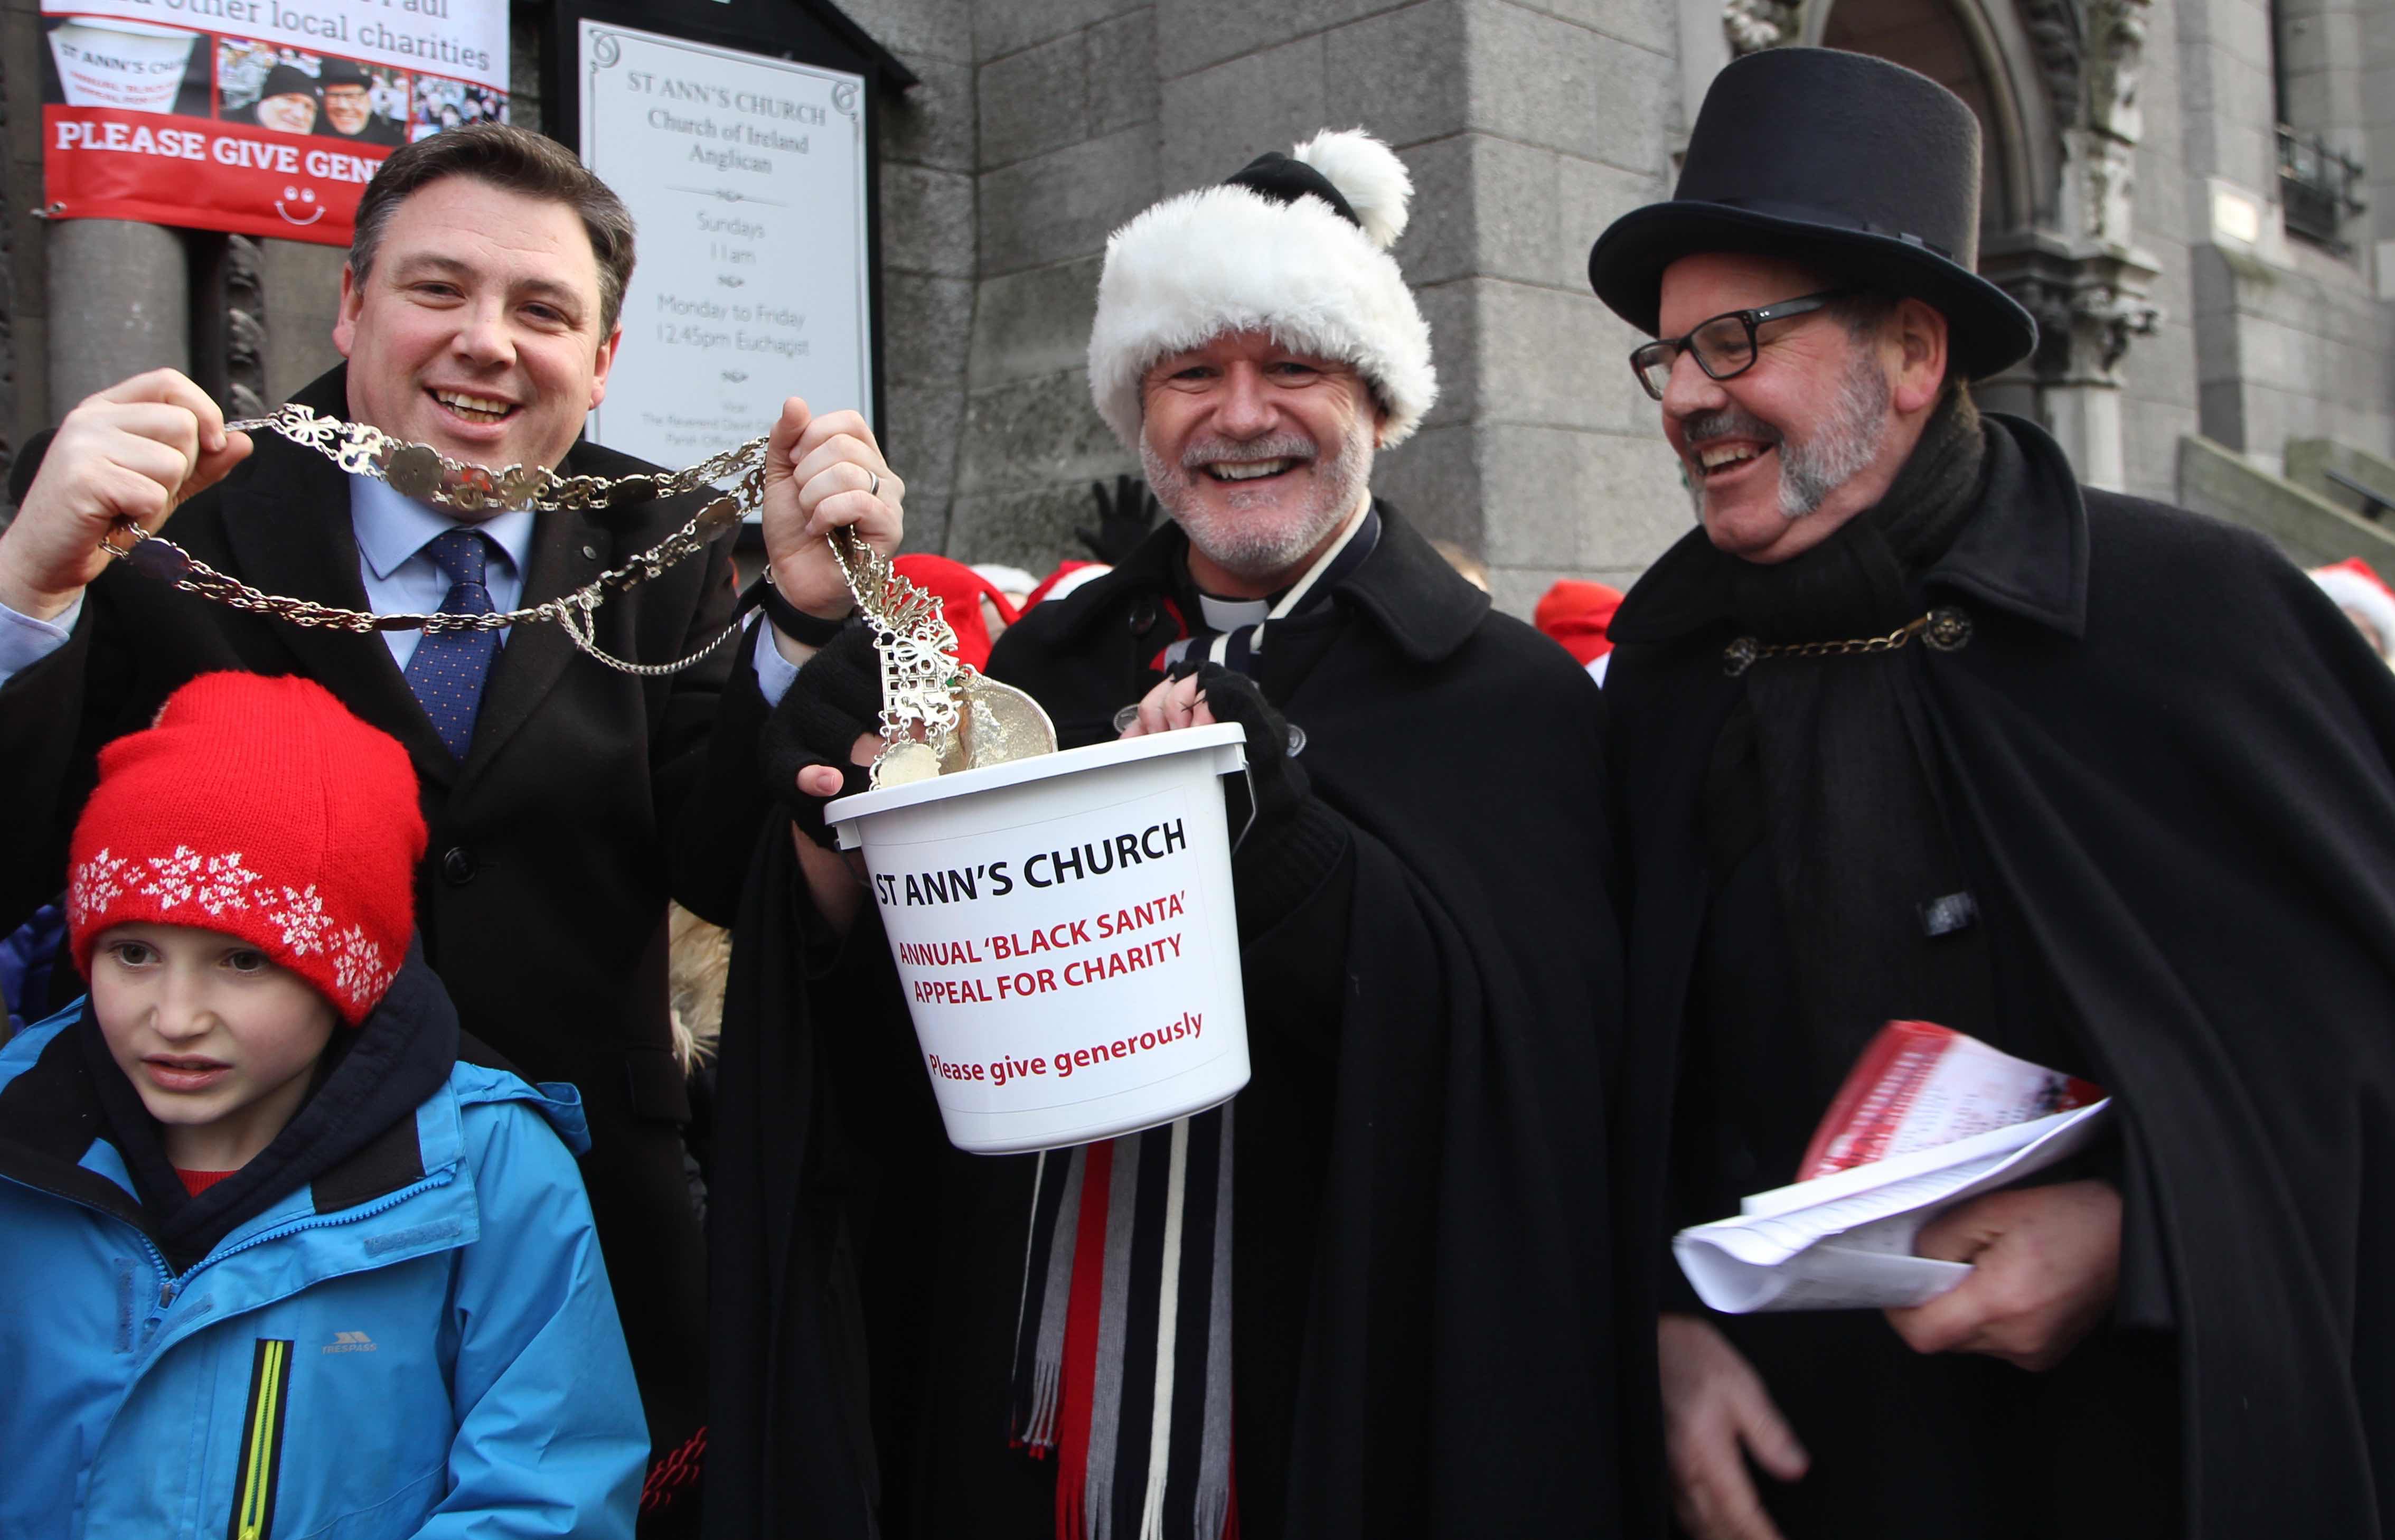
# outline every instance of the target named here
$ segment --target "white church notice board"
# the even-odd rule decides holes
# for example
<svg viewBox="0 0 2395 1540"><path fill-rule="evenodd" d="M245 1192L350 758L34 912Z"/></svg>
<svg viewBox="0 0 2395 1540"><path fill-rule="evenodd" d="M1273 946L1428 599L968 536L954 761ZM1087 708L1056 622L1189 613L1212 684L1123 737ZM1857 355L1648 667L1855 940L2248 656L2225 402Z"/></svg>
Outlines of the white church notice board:
<svg viewBox="0 0 2395 1540"><path fill-rule="evenodd" d="M638 221L638 263L622 309L623 339L603 401L588 424L593 440L670 467L683 466L767 431L786 396L801 394L817 412L852 407L872 418L865 79L854 74L584 20L580 24L581 147L584 162L621 195Z"/></svg>

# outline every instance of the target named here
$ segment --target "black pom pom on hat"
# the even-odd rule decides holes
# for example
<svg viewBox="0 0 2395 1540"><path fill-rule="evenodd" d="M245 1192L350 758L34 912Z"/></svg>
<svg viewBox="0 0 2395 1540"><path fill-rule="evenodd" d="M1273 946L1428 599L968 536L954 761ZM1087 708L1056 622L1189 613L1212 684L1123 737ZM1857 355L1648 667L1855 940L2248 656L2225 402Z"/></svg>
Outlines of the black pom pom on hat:
<svg viewBox="0 0 2395 1540"><path fill-rule="evenodd" d="M1363 221L1340 189L1316 166L1277 152L1267 152L1230 177L1225 184L1244 187L1281 204L1293 204L1301 197L1311 196L1320 199L1349 222L1363 229Z"/></svg>

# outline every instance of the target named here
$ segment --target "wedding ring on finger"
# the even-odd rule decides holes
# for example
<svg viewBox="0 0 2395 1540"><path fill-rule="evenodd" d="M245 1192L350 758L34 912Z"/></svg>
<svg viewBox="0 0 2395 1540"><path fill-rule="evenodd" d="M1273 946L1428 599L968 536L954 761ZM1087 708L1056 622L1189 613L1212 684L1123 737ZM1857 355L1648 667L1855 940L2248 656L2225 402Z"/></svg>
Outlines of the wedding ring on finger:
<svg viewBox="0 0 2395 1540"><path fill-rule="evenodd" d="M868 470L869 483L867 492L869 497L877 497L881 479L878 473Z"/></svg>

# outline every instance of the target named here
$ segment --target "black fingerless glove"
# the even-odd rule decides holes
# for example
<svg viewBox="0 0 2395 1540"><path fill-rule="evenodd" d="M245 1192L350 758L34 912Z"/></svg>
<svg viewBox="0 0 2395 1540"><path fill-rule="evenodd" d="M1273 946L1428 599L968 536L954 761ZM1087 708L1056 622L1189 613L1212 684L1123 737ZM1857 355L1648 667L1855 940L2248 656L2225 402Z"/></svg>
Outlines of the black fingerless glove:
<svg viewBox="0 0 2395 1540"><path fill-rule="evenodd" d="M1318 890L1346 855L1353 836L1345 820L1312 793L1309 776L1290 751L1290 725L1250 677L1211 661L1193 664L1185 660L1171 671L1175 679L1194 673L1211 713L1218 722L1236 723L1245 729L1252 818L1243 838L1236 832L1246 819L1234 789L1230 812L1237 845L1232 858L1242 939L1265 934Z"/></svg>
<svg viewBox="0 0 2395 1540"><path fill-rule="evenodd" d="M870 628L852 624L808 660L769 718L760 737L761 771L773 794L786 806L794 823L817 843L830 849L835 843L822 817L826 800L810 797L799 790L796 778L801 769L828 764L842 774L842 796L868 789L868 771L853 763L850 751L858 737L879 731L881 704L880 663ZM771 635L760 635L755 645L774 646Z"/></svg>

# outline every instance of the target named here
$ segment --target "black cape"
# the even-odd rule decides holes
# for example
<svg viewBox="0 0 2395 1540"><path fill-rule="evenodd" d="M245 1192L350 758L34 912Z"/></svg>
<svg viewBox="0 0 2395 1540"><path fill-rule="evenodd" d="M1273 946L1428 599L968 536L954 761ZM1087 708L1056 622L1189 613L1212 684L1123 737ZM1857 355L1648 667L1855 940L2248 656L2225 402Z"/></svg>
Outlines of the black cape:
<svg viewBox="0 0 2395 1540"><path fill-rule="evenodd" d="M2163 506L2079 488L2053 441L2018 419L1993 418L1982 506L1926 578L1933 602L1961 605L1974 623L1969 644L1916 659L1941 769L2059 996L2067 1030L2122 1104L2124 1294L2162 1288L2177 1333L2188 1528L2191 1535L2387 1534L2380 1494L2395 1465L2395 1334L2362 1283L2395 1262L2395 682L2333 605L2256 535ZM1727 619L1645 626L1634 592L1615 628L1608 737L1632 888L1628 1139L1634 1157L1632 1233L1661 1238L1672 1086L1707 891L1695 808L1709 753L1741 686L1723 670Z"/></svg>
<svg viewBox="0 0 2395 1540"><path fill-rule="evenodd" d="M1254 1080L1238 1099L1234 1302L1239 1522L1248 1535L1611 1534L1661 1514L1656 1482L1620 1457L1625 1401L1617 1342L1652 1330L1621 1315L1606 1176L1619 1056L1617 930L1608 898L1599 696L1568 656L1465 586L1413 530L1385 512L1382 544L1342 589L1299 680L1263 683L1309 738L1302 759L1317 794L1352 828L1353 870L1243 948ZM841 950L808 915L784 830L761 843L741 916L726 1013L711 1251L716 1335L707 1516L716 1535L1050 1535L1055 1468L1007 1447L1007 1361L1021 1286L1031 1160L966 1156L946 1148L870 914ZM1169 609L1185 543L1169 525L1113 574L1029 615L1001 640L991 670L1041 698L1067 747L1113 737L1112 714L1150 686L1149 661L1177 633Z"/></svg>

